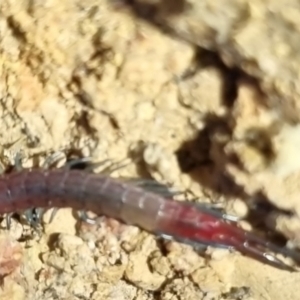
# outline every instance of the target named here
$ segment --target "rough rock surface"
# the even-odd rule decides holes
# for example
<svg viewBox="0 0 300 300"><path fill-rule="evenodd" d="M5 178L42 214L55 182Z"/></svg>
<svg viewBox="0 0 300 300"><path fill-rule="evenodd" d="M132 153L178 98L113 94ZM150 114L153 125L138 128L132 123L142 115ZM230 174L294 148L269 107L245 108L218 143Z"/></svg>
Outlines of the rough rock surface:
<svg viewBox="0 0 300 300"><path fill-rule="evenodd" d="M71 0L1 0L0 7L0 146L2 170L14 163L15 153L22 153L24 168L41 164L51 152L79 153L99 161L106 159L120 161L127 157L144 160L142 166L133 162L112 175L134 177L149 176L190 192L201 201L222 203L228 212L241 216L247 215L249 204L259 196L276 208L265 216L266 226L283 234L291 245L300 247L300 209L299 194L300 162L298 151L300 144L300 128L298 122L300 112L298 80L299 76L299 3L294 0L267 0L212 1L206 0L173 1ZM9 231L2 221L0 231L0 274L5 276L0 289L0 299L164 299L225 299L259 300L264 299L297 300L300 274L280 271L235 253L211 248L209 261L198 254L189 246L173 242L160 242L153 236L134 227L117 224L114 220L105 219L93 226L78 222L70 208L59 210L53 222L49 224L50 211L43 217L43 232L36 232L22 221L13 220ZM292 217L282 213L281 209L291 212ZM255 225L244 223L250 228Z"/></svg>

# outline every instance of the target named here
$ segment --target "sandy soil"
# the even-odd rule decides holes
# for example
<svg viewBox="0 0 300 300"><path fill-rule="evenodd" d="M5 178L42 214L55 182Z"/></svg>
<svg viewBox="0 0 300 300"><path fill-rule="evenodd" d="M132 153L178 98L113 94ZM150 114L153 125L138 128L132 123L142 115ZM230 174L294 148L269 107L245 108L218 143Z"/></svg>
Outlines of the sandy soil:
<svg viewBox="0 0 300 300"><path fill-rule="evenodd" d="M275 207L255 221L282 234L292 246L300 246L300 210L299 193L300 161L297 154L300 144L298 73L299 10L297 1L240 1L194 1L173 3L169 1L140 1L131 6L122 1L32 0L2 0L0 4L0 141L2 170L13 164L16 153L22 153L24 168L39 165L52 153L58 151L92 157L96 161L107 159L118 162L128 158L132 163L116 172L112 176L150 177L189 192L200 201L221 203L228 212L242 217L246 215L254 200L261 199ZM136 227L117 224L114 220L102 219L94 226L79 222L70 209L60 209L53 222L49 223L50 211L44 215L42 232L36 232L23 221L13 219L11 229L7 230L5 220L0 225L0 275L5 275L0 292L1 299L140 299L185 300L189 299L286 300L298 299L299 272L292 274L269 267L236 253L218 249L208 249L209 261L188 246L173 242L164 242ZM256 224L244 222L243 226L250 228ZM292 212L288 218L281 210ZM138 157L144 164L134 163Z"/></svg>

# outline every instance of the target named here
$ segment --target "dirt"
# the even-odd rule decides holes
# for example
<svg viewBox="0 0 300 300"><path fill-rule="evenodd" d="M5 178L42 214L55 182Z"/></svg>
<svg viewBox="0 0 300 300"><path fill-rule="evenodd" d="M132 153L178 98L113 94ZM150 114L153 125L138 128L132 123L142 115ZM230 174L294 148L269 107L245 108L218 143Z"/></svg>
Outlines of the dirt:
<svg viewBox="0 0 300 300"><path fill-rule="evenodd" d="M244 217L250 212L254 201L259 200L273 208L255 219L266 229L282 233L290 247L300 247L300 205L298 199L299 191L300 161L297 154L300 146L298 68L299 54L298 3L294 1L214 1L162 1L30 0L26 1L2 0L0 4L0 127L1 163L3 171L13 164L17 152L21 155L23 168L41 165L50 154L58 151L91 158L96 161L110 160L114 162L129 161L127 166L114 172L115 177L150 177L183 191L200 202L220 203L228 213ZM4 276L0 292L1 299L179 299L228 299L233 300L298 299L299 272L292 273L281 271L228 250L208 248L209 260L190 246L160 239L133 226L127 226L102 217L95 226L80 222L71 208L59 210L53 221L49 222L51 210L44 215L42 230L36 231L21 219L13 218L9 231L4 218L0 228L0 275ZM240 225L248 229L257 229L255 222L245 221Z"/></svg>

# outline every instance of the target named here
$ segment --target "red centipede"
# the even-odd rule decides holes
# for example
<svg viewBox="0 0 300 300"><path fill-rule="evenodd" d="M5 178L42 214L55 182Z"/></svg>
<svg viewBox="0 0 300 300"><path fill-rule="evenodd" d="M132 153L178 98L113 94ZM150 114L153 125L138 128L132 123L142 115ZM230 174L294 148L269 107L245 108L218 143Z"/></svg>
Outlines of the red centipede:
<svg viewBox="0 0 300 300"><path fill-rule="evenodd" d="M278 253L288 256L299 262L300 256L297 251L278 246L268 242L248 231L242 229L234 222L212 209L189 202L181 202L166 197L161 194L148 190L136 184L116 179L106 175L86 172L82 170L70 169L56 169L50 170L36 169L13 172L0 178L0 214L10 213L35 208L54 208L70 207L79 211L91 211L99 215L103 215L120 220L124 223L134 225L152 233L160 235L165 238L170 238L196 246L203 245L219 246L237 250L244 254L262 262L282 269L291 271L295 270L270 253Z"/></svg>

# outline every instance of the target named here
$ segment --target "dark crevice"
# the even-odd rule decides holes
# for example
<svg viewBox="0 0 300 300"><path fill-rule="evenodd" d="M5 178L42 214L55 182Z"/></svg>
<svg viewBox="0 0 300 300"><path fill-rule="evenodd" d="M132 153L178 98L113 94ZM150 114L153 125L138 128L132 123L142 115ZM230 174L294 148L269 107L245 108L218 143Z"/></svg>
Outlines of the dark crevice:
<svg viewBox="0 0 300 300"><path fill-rule="evenodd" d="M204 128L197 133L193 138L182 143L175 153L182 172L188 174L192 179L200 184L204 189L212 191L220 195L224 195L231 198L236 198L243 199L247 205L249 210L249 215L245 218L256 229L263 232L269 236L271 240L283 246L287 240L280 234L270 231L265 221L270 214L274 212L279 212L285 214L292 214L287 211L282 211L275 207L267 197L262 193L258 191L256 195L251 195L246 192L243 185L238 184L233 176L227 172L228 164L233 165L240 170L246 172L243 164L235 153L227 153L224 149L227 143L214 138L217 135L228 135L227 140L232 140L232 134L234 127L234 122L229 122L230 116L220 117L212 114L208 114L203 118ZM273 155L273 149L268 142L257 145L253 144L249 141L250 146L256 147L267 160Z"/></svg>
<svg viewBox="0 0 300 300"><path fill-rule="evenodd" d="M259 79L254 76L248 74L240 68L237 64L229 66L224 63L218 50L218 47L224 47L230 52L235 51L226 45L216 45L211 49L205 48L187 34L180 33L168 23L168 17L171 17L183 14L194 8L192 6L187 0L174 1L170 0L161 0L154 3L149 1L149 2L134 0L111 0L112 7L116 10L131 14L135 18L143 21L156 28L161 32L173 38L187 43L194 47L195 51L194 59L191 64L190 68L180 77L183 80L195 75L199 70L212 67L220 71L222 78L222 96L223 104L230 109L233 105L237 97L238 87L239 83L242 82L251 85L256 90L258 94L264 95L259 82ZM258 97L258 102L266 98L264 97ZM234 56L235 56L238 61L239 54L237 52ZM260 103L260 105L268 106L268 103Z"/></svg>
<svg viewBox="0 0 300 300"><path fill-rule="evenodd" d="M207 114L203 119L205 126L194 138L183 143L179 149L176 152L177 159L182 172L190 175L193 180L200 183L200 185L211 190L224 195L238 197L245 199L249 197L242 186L236 184L234 179L226 170L227 163L234 161L232 156L228 157L224 150L226 143L217 140L214 136L221 135L227 135L230 140L233 128L229 126L229 123L227 117L221 117L211 114ZM217 161L212 152L212 148L217 153L218 157ZM239 168L243 168L237 160L236 160L239 164Z"/></svg>

